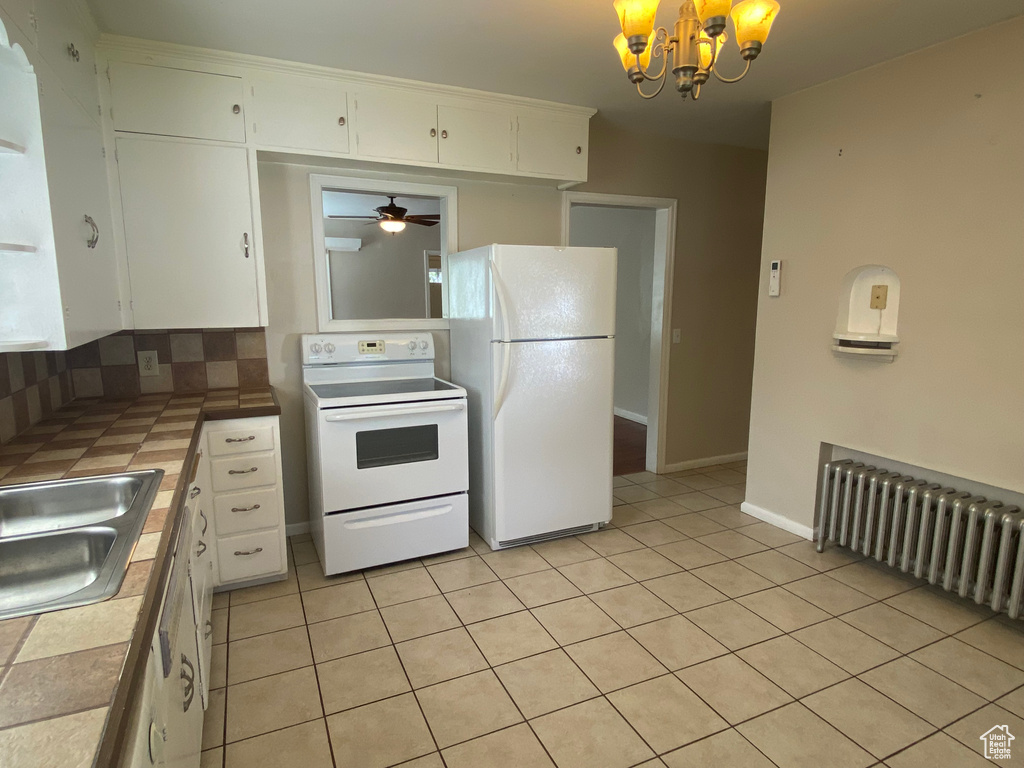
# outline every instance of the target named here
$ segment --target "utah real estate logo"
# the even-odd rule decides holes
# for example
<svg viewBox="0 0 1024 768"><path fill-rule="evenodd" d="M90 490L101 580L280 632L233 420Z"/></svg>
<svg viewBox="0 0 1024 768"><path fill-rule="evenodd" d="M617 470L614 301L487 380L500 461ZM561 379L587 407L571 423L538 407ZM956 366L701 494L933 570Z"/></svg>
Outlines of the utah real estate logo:
<svg viewBox="0 0 1024 768"><path fill-rule="evenodd" d="M1010 733L1007 725L997 725L979 737L984 743L984 757L991 760L1009 760L1011 756L1011 742L1016 738Z"/></svg>

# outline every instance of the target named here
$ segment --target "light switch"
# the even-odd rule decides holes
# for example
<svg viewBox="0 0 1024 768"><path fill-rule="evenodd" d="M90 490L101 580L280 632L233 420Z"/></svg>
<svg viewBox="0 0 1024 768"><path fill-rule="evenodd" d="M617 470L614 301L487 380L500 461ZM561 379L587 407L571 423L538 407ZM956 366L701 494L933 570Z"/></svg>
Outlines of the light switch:
<svg viewBox="0 0 1024 768"><path fill-rule="evenodd" d="M780 294L780 284L781 260L775 260L771 262L768 289L768 295L771 297L778 297Z"/></svg>
<svg viewBox="0 0 1024 768"><path fill-rule="evenodd" d="M888 286L883 284L881 285L873 285L871 294L870 307L872 309L884 310L887 306L887 298Z"/></svg>

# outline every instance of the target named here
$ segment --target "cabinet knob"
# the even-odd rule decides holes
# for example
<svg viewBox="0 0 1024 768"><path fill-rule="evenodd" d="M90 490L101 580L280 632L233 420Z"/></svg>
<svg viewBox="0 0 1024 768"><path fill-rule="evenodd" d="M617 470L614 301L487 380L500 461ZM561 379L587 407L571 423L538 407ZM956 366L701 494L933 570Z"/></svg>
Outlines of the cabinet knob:
<svg viewBox="0 0 1024 768"><path fill-rule="evenodd" d="M448 136L448 134L446 130L442 130L441 137L442 139L446 139Z"/></svg>
<svg viewBox="0 0 1024 768"><path fill-rule="evenodd" d="M239 104L234 104L232 108L232 110L234 114L238 114L241 112L241 108Z"/></svg>
<svg viewBox="0 0 1024 768"><path fill-rule="evenodd" d="M582 153L582 149L581 146L577 146L576 149L576 154L579 155Z"/></svg>
<svg viewBox="0 0 1024 768"><path fill-rule="evenodd" d="M435 128L431 128L430 131L430 136L432 137L436 137L437 133Z"/></svg>
<svg viewBox="0 0 1024 768"><path fill-rule="evenodd" d="M80 62L80 54L76 46L72 43L68 43L67 50L68 56L76 62Z"/></svg>
<svg viewBox="0 0 1024 768"><path fill-rule="evenodd" d="M345 126L346 122L346 118L343 116L338 118L338 125L341 126Z"/></svg>

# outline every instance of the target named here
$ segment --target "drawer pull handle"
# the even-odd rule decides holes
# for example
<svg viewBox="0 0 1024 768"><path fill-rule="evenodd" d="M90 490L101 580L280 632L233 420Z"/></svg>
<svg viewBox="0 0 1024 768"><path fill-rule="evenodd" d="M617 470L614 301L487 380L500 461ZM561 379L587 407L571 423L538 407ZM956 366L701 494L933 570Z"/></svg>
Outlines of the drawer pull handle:
<svg viewBox="0 0 1024 768"><path fill-rule="evenodd" d="M252 467L245 470L229 470L228 473L230 475L236 475L254 473L258 471L258 467Z"/></svg>
<svg viewBox="0 0 1024 768"><path fill-rule="evenodd" d="M244 438L226 438L225 442L230 444L233 443L243 443L252 441L256 439L256 435L250 435Z"/></svg>
<svg viewBox="0 0 1024 768"><path fill-rule="evenodd" d="M189 498L194 499L201 494L201 488L197 486L193 487L189 493Z"/></svg>
<svg viewBox="0 0 1024 768"><path fill-rule="evenodd" d="M236 507L232 507L230 511L233 513L238 513L258 510L262 506L259 504L255 504L248 507L244 507L240 508Z"/></svg>
<svg viewBox="0 0 1024 768"><path fill-rule="evenodd" d="M201 535L205 535L207 531L208 527L208 520L204 512L200 508L199 514L203 524Z"/></svg>
<svg viewBox="0 0 1024 768"><path fill-rule="evenodd" d="M202 556L206 552L208 547L204 541L199 540L196 553L197 558Z"/></svg>
<svg viewBox="0 0 1024 768"><path fill-rule="evenodd" d="M205 625L204 639L209 639L213 632L212 620L206 620Z"/></svg>
<svg viewBox="0 0 1024 768"><path fill-rule="evenodd" d="M180 677L185 683L184 692L183 711L187 713L193 701L194 695L195 668L189 659L183 653L181 656L182 667L180 673Z"/></svg>
<svg viewBox="0 0 1024 768"><path fill-rule="evenodd" d="M263 551L263 547L258 547L254 549L246 551L235 551L234 554L236 556L248 556L257 554Z"/></svg>

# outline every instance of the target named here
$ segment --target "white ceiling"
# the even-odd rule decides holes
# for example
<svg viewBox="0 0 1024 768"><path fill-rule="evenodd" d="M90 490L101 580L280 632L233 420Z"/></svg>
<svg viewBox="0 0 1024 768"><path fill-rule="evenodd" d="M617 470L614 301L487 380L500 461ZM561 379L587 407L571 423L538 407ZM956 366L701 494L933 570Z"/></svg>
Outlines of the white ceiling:
<svg viewBox="0 0 1024 768"><path fill-rule="evenodd" d="M323 193L324 216L340 215L351 216L376 216L375 208L389 204L388 196L382 194L335 191L331 190ZM395 205L407 208L410 215L440 214L440 202L438 198L423 198L404 195L396 196Z"/></svg>
<svg viewBox="0 0 1024 768"><path fill-rule="evenodd" d="M499 2L472 0L181 0L87 0L103 31L125 35L595 107L614 125L694 140L765 148L767 143L771 100L1024 13L1024 0L986 0L966 4L963 0L784 0L771 36L747 79L732 86L711 80L699 102L682 104L669 83L657 99L642 102L628 82L610 42L619 29L611 0L518 0ZM741 61L732 41L722 64L723 76L740 71ZM671 28L678 6L668 0L659 9L658 22Z"/></svg>

